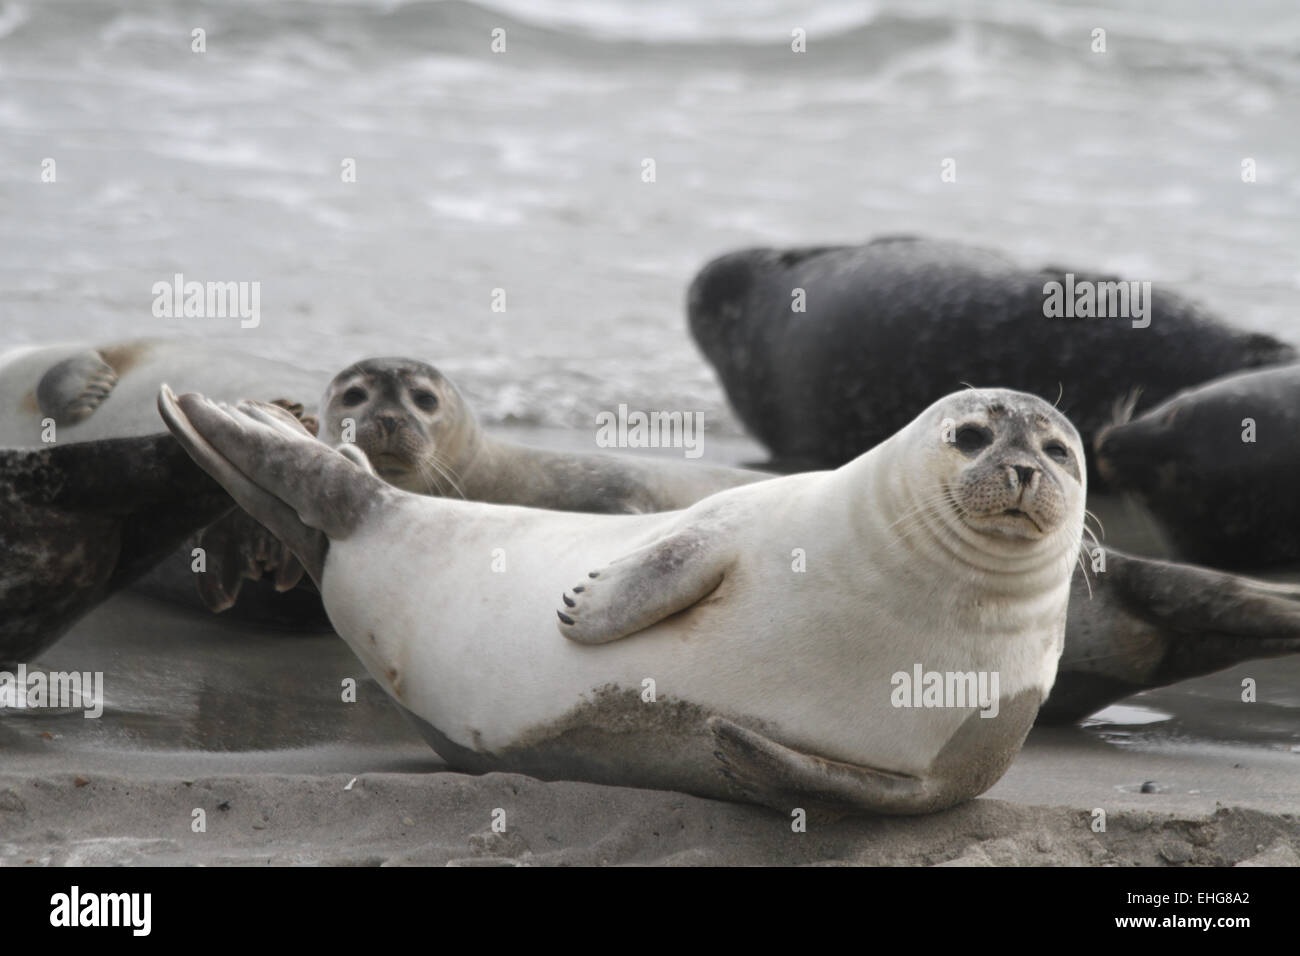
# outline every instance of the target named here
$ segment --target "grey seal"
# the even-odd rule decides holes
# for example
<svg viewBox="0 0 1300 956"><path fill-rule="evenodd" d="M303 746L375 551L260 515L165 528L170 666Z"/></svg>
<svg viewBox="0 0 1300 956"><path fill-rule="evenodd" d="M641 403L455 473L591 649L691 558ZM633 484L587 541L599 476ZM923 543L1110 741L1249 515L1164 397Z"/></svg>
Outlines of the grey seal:
<svg viewBox="0 0 1300 956"><path fill-rule="evenodd" d="M1273 338L1232 328L1199 305L1157 284L1151 293L1148 327L1138 328L1120 318L1045 318L1045 287L1075 274L1058 267L1025 269L996 253L964 244L911 237L885 237L864 245L742 250L710 261L692 281L686 300L690 331L706 359L713 365L731 403L748 431L768 447L781 470L837 466L888 437L930 402L964 384L1020 389L1055 403L1076 424L1087 445L1112 419L1114 404L1128 400L1140 389L1139 412L1184 388L1230 372L1296 359L1295 349ZM1099 287L1117 278L1079 272L1077 278Z"/></svg>
<svg viewBox="0 0 1300 956"><path fill-rule="evenodd" d="M1176 394L1139 417L1104 429L1096 439L1096 459L1099 470L1114 488L1134 495L1157 520L1179 556L1215 567L1246 570L1300 564L1300 496L1296 493L1300 464L1300 365L1294 364L1224 377Z"/></svg>
<svg viewBox="0 0 1300 956"><path fill-rule="evenodd" d="M320 401L320 438L328 444L339 444L350 430L357 447L367 455L378 475L399 488L422 494L456 496L475 501L594 513L647 513L684 508L715 492L771 477L758 471L608 454L556 452L498 440L485 433L457 386L429 363L407 358L370 358L344 369L331 381Z"/></svg>
<svg viewBox="0 0 1300 956"><path fill-rule="evenodd" d="M169 433L148 437L108 439L30 449L0 449L0 666L26 662L57 640L75 621L111 594L133 582L195 532L235 506L229 496L191 461Z"/></svg>

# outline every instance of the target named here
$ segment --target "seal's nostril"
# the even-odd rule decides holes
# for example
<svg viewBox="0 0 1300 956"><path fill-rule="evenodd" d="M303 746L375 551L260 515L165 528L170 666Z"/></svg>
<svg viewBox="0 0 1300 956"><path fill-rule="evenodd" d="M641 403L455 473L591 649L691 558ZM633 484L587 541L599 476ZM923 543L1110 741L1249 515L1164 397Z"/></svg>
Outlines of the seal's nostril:
<svg viewBox="0 0 1300 956"><path fill-rule="evenodd" d="M1035 468L1026 466L1013 466L1021 486L1025 486L1029 484L1036 470Z"/></svg>

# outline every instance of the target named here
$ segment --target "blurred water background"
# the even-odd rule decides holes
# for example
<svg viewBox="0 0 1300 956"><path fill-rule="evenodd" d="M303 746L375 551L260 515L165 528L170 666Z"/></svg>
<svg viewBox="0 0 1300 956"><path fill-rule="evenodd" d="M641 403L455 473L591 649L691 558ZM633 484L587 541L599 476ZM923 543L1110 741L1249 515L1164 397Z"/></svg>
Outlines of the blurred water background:
<svg viewBox="0 0 1300 956"><path fill-rule="evenodd" d="M1290 0L1132 0L1108 5L1042 0L885 0L807 5L786 0L503 0L420 2L218 0L5 0L0 7L0 344L171 335L226 341L266 355L330 370L368 354L409 354L432 360L462 384L487 422L590 428L594 411L615 406L703 409L715 435L740 433L711 374L687 338L682 305L686 283L708 257L743 245L857 241L882 233L912 232L994 246L1032 266L1052 262L1174 284L1240 325L1296 340L1300 267L1300 8ZM151 286L179 271L188 279L260 281L262 325L243 331L233 319L154 318ZM957 159L957 183L939 181L943 158ZM1240 164L1254 158L1259 182L1242 184ZM41 161L56 160L57 182L41 183ZM806 30L807 53L791 52L793 29ZM1091 52L1095 28L1106 29L1107 53ZM206 53L191 52L193 29L206 30ZM342 182L343 159L355 159L357 182ZM494 288L506 290L506 312L491 311ZM656 160L656 182L642 182L643 159ZM506 52L492 53L492 31L505 30Z"/></svg>

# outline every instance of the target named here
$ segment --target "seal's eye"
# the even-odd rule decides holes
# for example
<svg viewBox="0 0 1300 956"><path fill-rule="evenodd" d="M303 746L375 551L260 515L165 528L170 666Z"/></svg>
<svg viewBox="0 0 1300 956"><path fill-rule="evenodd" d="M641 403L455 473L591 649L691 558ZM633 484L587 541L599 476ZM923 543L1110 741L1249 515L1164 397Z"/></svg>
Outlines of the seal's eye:
<svg viewBox="0 0 1300 956"><path fill-rule="evenodd" d="M417 406L423 410L428 411L435 409L438 405L438 398L433 392L426 390L416 390L411 393L413 400Z"/></svg>
<svg viewBox="0 0 1300 956"><path fill-rule="evenodd" d="M346 406L355 406L364 402L367 398L367 394L364 389L355 386L346 390L342 398L342 403Z"/></svg>
<svg viewBox="0 0 1300 956"><path fill-rule="evenodd" d="M1066 446L1059 442L1054 441L1046 444L1043 447L1044 452L1055 461L1063 463L1069 460L1070 454Z"/></svg>
<svg viewBox="0 0 1300 956"><path fill-rule="evenodd" d="M978 426L968 425L960 428L955 432L954 441L959 450L968 454L976 452L992 443L993 437L990 429Z"/></svg>

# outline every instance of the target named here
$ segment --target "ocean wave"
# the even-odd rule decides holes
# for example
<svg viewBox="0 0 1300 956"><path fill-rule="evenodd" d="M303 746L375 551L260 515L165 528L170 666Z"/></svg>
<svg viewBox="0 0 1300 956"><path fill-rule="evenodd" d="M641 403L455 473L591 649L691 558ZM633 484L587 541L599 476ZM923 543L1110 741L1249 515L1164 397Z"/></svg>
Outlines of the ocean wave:
<svg viewBox="0 0 1300 956"><path fill-rule="evenodd" d="M679 0L649 6L625 0L481 0L414 0L398 3L381 0L304 0L272 4L235 0L198 5L172 0L43 0L38 4L0 5L0 48L19 55L62 50L84 54L89 33L106 49L156 44L172 36L183 50L194 27L207 29L210 51L277 46L290 34L299 42L309 40L360 62L434 54L480 58L490 54L494 30L505 30L504 66L670 64L676 69L731 67L867 72L896 56L970 35L991 64L1002 66L1011 58L1043 63L1088 50L1093 28L1107 29L1114 62L1127 68L1165 70L1282 69L1293 78L1300 60L1300 15L1272 15L1274 0L1253 0L1229 19L1217 11L1189 17L1182 8L1113 10L1012 0L989 0L953 14L952 7L929 3L828 4L811 12L788 0L732 0L706 5ZM794 67L790 45L793 28L807 30L807 51ZM1269 12L1264 30L1248 10L1252 5Z"/></svg>

